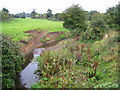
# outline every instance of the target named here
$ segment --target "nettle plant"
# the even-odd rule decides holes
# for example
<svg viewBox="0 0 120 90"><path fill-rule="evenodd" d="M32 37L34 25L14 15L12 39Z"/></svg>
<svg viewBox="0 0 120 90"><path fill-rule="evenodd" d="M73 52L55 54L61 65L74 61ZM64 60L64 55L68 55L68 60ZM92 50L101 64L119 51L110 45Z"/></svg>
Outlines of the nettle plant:
<svg viewBox="0 0 120 90"><path fill-rule="evenodd" d="M60 50L59 52L57 51L49 51L44 53L41 57L42 61L40 59L40 62L38 62L43 64L42 67L39 68L42 68L41 71L43 78L41 79L39 85L40 83L40 87L62 87L60 88L65 87L75 87L76 85L74 83L74 79L72 79L76 77L73 77L73 73L74 74L72 71L74 63L74 57L72 53L67 49L63 48L65 49Z"/></svg>
<svg viewBox="0 0 120 90"><path fill-rule="evenodd" d="M60 50L59 52L57 51L53 51L45 52L42 59L44 59L43 63L44 63L43 69L45 73L46 72L48 74L44 76L53 75L55 74L61 70L66 69L70 69L73 62L72 61L73 56L72 55L67 49L63 49L65 50Z"/></svg>
<svg viewBox="0 0 120 90"><path fill-rule="evenodd" d="M40 66L39 65L42 74L42 78L39 83L40 86L38 87L43 88L47 88L51 87L56 88L64 88L71 87L71 88L75 87L79 87L78 80L76 78L80 75L76 76L76 72L77 73L79 74L79 70L77 71L73 68L80 65L86 69L85 71L80 71L83 72L84 72L84 76L89 79L92 80L94 77L97 81L97 72L98 62L91 59L91 53L90 46L85 44L76 44L74 45L69 45L62 49L63 50L55 51L49 51L42 54L42 55L38 61Z"/></svg>

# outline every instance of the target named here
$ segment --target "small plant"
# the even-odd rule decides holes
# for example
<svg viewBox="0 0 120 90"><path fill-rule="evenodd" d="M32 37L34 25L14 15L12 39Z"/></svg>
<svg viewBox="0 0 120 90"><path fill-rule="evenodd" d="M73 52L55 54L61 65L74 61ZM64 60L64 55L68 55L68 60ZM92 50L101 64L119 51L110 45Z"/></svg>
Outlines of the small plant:
<svg viewBox="0 0 120 90"><path fill-rule="evenodd" d="M108 83L104 83L96 85L95 88L104 88L102 87L107 88L118 88L118 84L117 83L107 82Z"/></svg>

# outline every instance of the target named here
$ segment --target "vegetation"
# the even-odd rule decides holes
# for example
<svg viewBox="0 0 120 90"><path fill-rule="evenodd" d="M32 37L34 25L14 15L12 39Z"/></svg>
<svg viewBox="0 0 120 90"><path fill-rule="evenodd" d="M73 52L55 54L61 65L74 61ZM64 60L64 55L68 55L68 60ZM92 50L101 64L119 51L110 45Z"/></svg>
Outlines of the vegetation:
<svg viewBox="0 0 120 90"><path fill-rule="evenodd" d="M118 29L119 24L120 20L119 16L120 8L120 3L114 7L112 7L106 10L108 11L104 14L106 14L106 21L108 24L110 28L114 28Z"/></svg>
<svg viewBox="0 0 120 90"><path fill-rule="evenodd" d="M88 13L89 19L86 19L90 21L86 21L88 26L86 30L85 31L76 23L75 22L76 19L71 19L73 18L71 17L77 18L77 16L73 16L76 15L75 11L79 10L79 9L78 5L73 5L73 6L69 8L63 13L64 17L63 16L64 23L64 27L69 28L76 33L78 32L76 30L80 31L78 36L80 39L77 40L77 42L67 42L67 44L61 49L49 51L42 54L37 60L39 63L39 71L41 74L41 78L39 82L35 84L32 85L32 88L91 88L89 87L96 88L118 88L118 74L119 76L118 69L119 65L118 64L118 55L117 50L118 52L118 47L117 43L118 39L116 28L115 29L114 24L115 22L111 24L113 27L109 27L109 24L106 22L104 17L108 17L107 16L95 11L91 12L93 14ZM79 23L84 23L83 26L85 25L84 20L83 20ZM75 38L78 34L75 34L75 37L71 38ZM77 25L80 27L75 26L73 25ZM80 18L79 14L78 16Z"/></svg>
<svg viewBox="0 0 120 90"><path fill-rule="evenodd" d="M3 29L3 33L10 35L14 37L14 40L18 41L25 37L27 37L28 34L26 33L24 33L24 31L33 30L35 29L48 30L51 32L58 31L64 31L68 30L64 28L63 27L62 23L64 22L60 22L50 21L42 19L38 20L40 19L34 19L36 20L30 19L14 19L13 21L9 22L4 22L2 23Z"/></svg>
<svg viewBox="0 0 120 90"><path fill-rule="evenodd" d="M11 16L8 9L4 8L3 8L1 12L0 10L0 21L5 21L11 18Z"/></svg>
<svg viewBox="0 0 120 90"><path fill-rule="evenodd" d="M82 11L81 7L78 6L80 5L74 5L70 7L64 11L64 15L63 19L64 21L63 26L66 28L75 29L80 28L78 29L84 30L85 26L84 28L85 22L85 14L83 10ZM79 17L80 17L80 18L79 19Z"/></svg>
<svg viewBox="0 0 120 90"><path fill-rule="evenodd" d="M17 14L13 15L14 18L26 18L25 12L24 12Z"/></svg>
<svg viewBox="0 0 120 90"><path fill-rule="evenodd" d="M118 69L120 66L118 63L118 43L120 39L118 36L118 30L120 22L118 17L120 13L120 3L114 7L107 9L106 13L102 13L95 11L85 11L78 5L73 5L66 9L64 12L60 13L52 14L52 10L48 9L47 13L41 14L37 13L34 9L31 13L31 18L25 18L21 16L20 17L25 19L14 19L9 22L4 22L0 23L3 27L3 35L2 44L3 42L2 49L3 50L2 54L3 62L2 60L3 75L2 73L3 81L3 88L15 88L15 77L16 73L19 73L21 69L21 65L23 61L23 58L19 52L19 46L14 42L12 40L18 41L23 40L28 43L33 37L28 35L28 33L23 32L30 30L35 30L38 32L45 30L49 30L49 32L60 31L68 31L66 32L60 32L58 37L53 38L57 41L60 41L56 46L48 48L45 52L43 52L41 56L37 58L39 68L35 73L40 72L40 80L36 83L31 86L31 88L63 88L61 89L68 88L119 88L118 82L119 83L118 77L119 75ZM45 35L42 39L38 40L44 44L48 41L52 40L52 34L47 37ZM8 19L9 13L8 9L3 9L4 13L4 20ZM10 34L14 39L9 38ZM25 15L27 14L23 13L21 15Z"/></svg>
<svg viewBox="0 0 120 90"><path fill-rule="evenodd" d="M34 9L31 13L31 19L35 19L37 17L35 17L37 13L36 13Z"/></svg>
<svg viewBox="0 0 120 90"><path fill-rule="evenodd" d="M48 9L47 14L47 18L48 18L52 17L52 10Z"/></svg>
<svg viewBox="0 0 120 90"><path fill-rule="evenodd" d="M39 68L40 72L42 75L40 76L41 78L39 82L33 85L32 84L32 88L90 88L88 87L97 88L117 88L118 86L118 77L117 79L118 73L117 68L119 67L117 63L118 55L118 54L116 51L118 50L117 41L117 32L111 31L107 34L109 35L112 33L113 33L111 37L104 37L103 39L92 44L83 44L75 43L73 44L67 43L66 47L62 49L58 50L54 50L43 53L42 56L37 59L37 60L39 63ZM111 42L116 42L114 43ZM107 80L106 78L107 76Z"/></svg>
<svg viewBox="0 0 120 90"><path fill-rule="evenodd" d="M18 74L22 69L21 65L23 64L24 60L22 56L18 50L19 50L19 48L17 44L11 40L11 38L5 35L2 36L3 38L1 42L2 44L2 56L1 54L2 58L2 87L5 88L15 88L15 84L16 74Z"/></svg>
<svg viewBox="0 0 120 90"><path fill-rule="evenodd" d="M89 26L85 33L81 36L83 36L82 39L83 40L90 40L95 41L93 40L97 41L95 40L101 40L103 37L105 32L107 32L109 28L105 21L104 22L104 18L103 17L100 13L96 12L92 15L91 21L89 22Z"/></svg>

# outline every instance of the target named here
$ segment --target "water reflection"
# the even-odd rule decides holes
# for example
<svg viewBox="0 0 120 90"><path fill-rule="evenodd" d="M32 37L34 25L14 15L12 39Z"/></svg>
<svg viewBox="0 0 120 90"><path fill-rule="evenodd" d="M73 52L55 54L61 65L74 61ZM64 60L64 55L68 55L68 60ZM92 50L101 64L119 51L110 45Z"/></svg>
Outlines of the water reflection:
<svg viewBox="0 0 120 90"><path fill-rule="evenodd" d="M38 75L34 73L37 69L38 67L38 62L34 59L36 59L36 57L40 56L43 51L44 53L45 49L43 48L37 48L39 49L34 49L33 54L34 58L33 61L26 66L25 69L20 72L20 81L22 85L24 85L25 88L30 88L32 84L33 84L39 81L39 76Z"/></svg>

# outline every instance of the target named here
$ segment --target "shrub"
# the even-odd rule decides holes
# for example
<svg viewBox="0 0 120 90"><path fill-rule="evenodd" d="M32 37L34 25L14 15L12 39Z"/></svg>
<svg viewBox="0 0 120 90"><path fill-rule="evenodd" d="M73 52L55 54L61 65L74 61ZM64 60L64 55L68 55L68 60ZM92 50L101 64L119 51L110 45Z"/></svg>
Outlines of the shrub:
<svg viewBox="0 0 120 90"><path fill-rule="evenodd" d="M70 30L70 32L71 30L74 36L78 35L79 37L80 32L87 30L86 29L86 23L85 22L86 18L85 11L83 11L83 9L78 5L73 5L67 9L63 12L63 21L64 21L63 25L65 28L69 28Z"/></svg>
<svg viewBox="0 0 120 90"><path fill-rule="evenodd" d="M119 66L116 61L117 61L117 56L118 56L117 52L118 48L117 44L112 42L116 41L116 37L115 39L117 33L113 34L113 32L109 32L110 36L110 37L96 42L93 44L80 44L76 43L68 44L66 46L60 50L56 50L50 51L43 53L39 60L38 58L39 66L39 67L41 70L42 75L40 81L36 84L33 85L32 88L82 88L80 87L87 88L108 88L117 88L118 86L117 81L118 83L118 79L117 76L119 75L116 69L116 67L120 67Z"/></svg>
<svg viewBox="0 0 120 90"><path fill-rule="evenodd" d="M16 73L19 73L20 72L22 68L21 66L23 62L23 60L24 60L22 56L19 52L19 48L17 44L11 40L11 38L5 35L3 35L3 38L1 42L2 42L2 80L3 80L2 84L3 82L2 87L5 88L15 88L15 85Z"/></svg>
<svg viewBox="0 0 120 90"><path fill-rule="evenodd" d="M57 51L50 51L43 53L43 55L38 60L40 67L41 72L43 76L40 81L39 84L38 82L40 88L57 88L55 87L59 88L68 87L77 86L73 83L74 81L72 75L73 71L72 73L72 70L74 63L74 57L72 53L71 54L69 50L64 48L65 49L60 50L59 52ZM70 69L71 71L69 71Z"/></svg>
<svg viewBox="0 0 120 90"><path fill-rule="evenodd" d="M90 27L88 29L84 34L83 36L82 34L82 40L88 40L86 41L91 40L101 40L104 35L104 34L108 29L106 24L104 20L100 14L96 15L94 15L90 23Z"/></svg>

